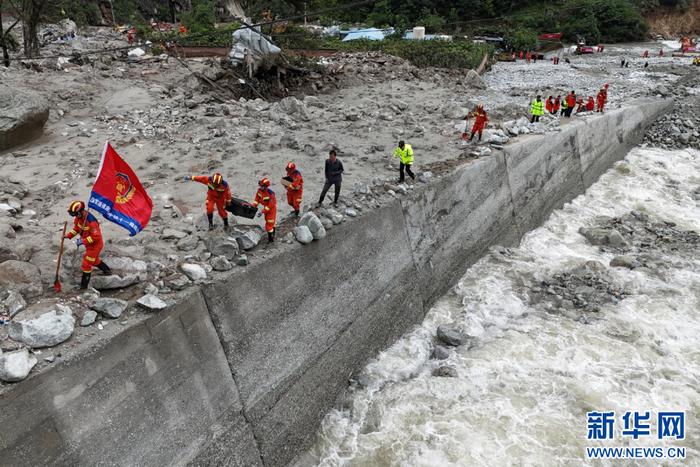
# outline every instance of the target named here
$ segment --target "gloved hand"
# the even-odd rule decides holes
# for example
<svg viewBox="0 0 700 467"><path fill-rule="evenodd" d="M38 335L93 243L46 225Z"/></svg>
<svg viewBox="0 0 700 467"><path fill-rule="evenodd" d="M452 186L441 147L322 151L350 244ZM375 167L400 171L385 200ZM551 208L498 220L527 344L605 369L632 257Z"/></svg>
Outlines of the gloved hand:
<svg viewBox="0 0 700 467"><path fill-rule="evenodd" d="M259 211L256 216L258 217L262 217L263 213L263 211Z"/></svg>
<svg viewBox="0 0 700 467"><path fill-rule="evenodd" d="M192 176L186 175L188 176L184 176L183 181L190 181L192 180Z"/></svg>
<svg viewBox="0 0 700 467"><path fill-rule="evenodd" d="M80 247L83 243L82 238L78 238L77 237L76 242L77 247Z"/></svg>

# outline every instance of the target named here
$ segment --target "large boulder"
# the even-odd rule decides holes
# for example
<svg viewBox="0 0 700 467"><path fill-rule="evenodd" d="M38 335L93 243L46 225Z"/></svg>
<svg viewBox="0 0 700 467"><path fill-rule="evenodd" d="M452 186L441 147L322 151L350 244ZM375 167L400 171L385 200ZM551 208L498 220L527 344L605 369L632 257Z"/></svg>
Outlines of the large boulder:
<svg viewBox="0 0 700 467"><path fill-rule="evenodd" d="M15 260L9 260L0 264L0 289L4 288L10 290L14 290L20 292L23 296L30 297L36 297L42 294L42 285L40 271L38 267L31 263Z"/></svg>
<svg viewBox="0 0 700 467"><path fill-rule="evenodd" d="M223 237L213 236L205 240L206 247L213 256L223 256L227 259L230 260L239 255L239 246L235 238L226 236Z"/></svg>
<svg viewBox="0 0 700 467"><path fill-rule="evenodd" d="M467 336L458 330L444 325L442 325L437 327L437 336L440 341L445 344L449 346L459 346L465 344L467 341Z"/></svg>
<svg viewBox="0 0 700 467"><path fill-rule="evenodd" d="M296 240L303 244L307 244L311 243L314 239L312 234L308 227L304 226L297 226L293 232Z"/></svg>
<svg viewBox="0 0 700 467"><path fill-rule="evenodd" d="M286 97L279 102L279 106L281 110L291 116L299 118L306 121L310 120L309 114L305 104L294 97Z"/></svg>
<svg viewBox="0 0 700 467"><path fill-rule="evenodd" d="M124 288L140 282L140 277L136 274L129 274L122 276L121 276L115 274L107 276L103 276L99 275L91 278L90 285L97 290L110 290Z"/></svg>
<svg viewBox="0 0 700 467"><path fill-rule="evenodd" d="M10 338L16 341L21 342L33 348L51 347L59 344L65 341L72 335L75 324L75 320L71 314L59 312L53 310L39 316L38 318L22 321L14 321L10 324L9 333Z"/></svg>
<svg viewBox="0 0 700 467"><path fill-rule="evenodd" d="M0 151L19 144L27 142L41 133L49 115L49 103L37 93L26 93L14 88L3 86L0 89L0 126Z"/></svg>
<svg viewBox="0 0 700 467"><path fill-rule="evenodd" d="M310 211L303 215L300 219L298 223L298 227L306 226L312 234L314 240L318 240L322 239L326 237L326 230L322 222L314 212Z"/></svg>
<svg viewBox="0 0 700 467"><path fill-rule="evenodd" d="M255 229L246 232L245 234L236 237L236 240L241 250L249 250L257 246L261 239L262 235L260 230Z"/></svg>
<svg viewBox="0 0 700 467"><path fill-rule="evenodd" d="M465 78L465 83L469 86L478 89L486 89L487 85L483 78L473 69L469 70Z"/></svg>
<svg viewBox="0 0 700 467"><path fill-rule="evenodd" d="M37 363L37 359L29 354L28 349L22 349L18 351L0 354L0 380L7 382L15 382L20 381L26 378L31 370Z"/></svg>

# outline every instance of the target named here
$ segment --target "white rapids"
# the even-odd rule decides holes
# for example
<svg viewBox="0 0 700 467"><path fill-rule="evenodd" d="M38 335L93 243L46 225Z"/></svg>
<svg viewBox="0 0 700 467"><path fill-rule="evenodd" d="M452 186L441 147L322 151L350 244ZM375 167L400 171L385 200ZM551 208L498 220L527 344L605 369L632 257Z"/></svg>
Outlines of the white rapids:
<svg viewBox="0 0 700 467"><path fill-rule="evenodd" d="M603 444L586 440L586 412L593 410L635 411L686 410L686 441L617 441L614 446L686 446L686 465L700 465L700 254L696 246L674 254L660 253L666 266L662 273L644 268L634 270L607 267L613 255L589 244L577 229L594 224L595 216L620 216L634 210L677 224L678 229L700 231L700 153L691 150L667 151L637 148L586 192L553 214L543 226L527 234L517 249L495 249L471 268L452 291L435 304L423 323L368 364L342 405L325 416L314 447L300 464L328 466L400 466L607 465L659 465L658 461L586 461L584 447ZM632 292L620 302L604 304L595 319L586 322L546 311L540 306L528 304L519 291L526 280L554 274L590 260L603 262L609 274ZM465 330L476 344L459 348L445 361L430 360L437 325L450 324ZM457 378L431 376L436 367L447 364L457 369Z"/></svg>

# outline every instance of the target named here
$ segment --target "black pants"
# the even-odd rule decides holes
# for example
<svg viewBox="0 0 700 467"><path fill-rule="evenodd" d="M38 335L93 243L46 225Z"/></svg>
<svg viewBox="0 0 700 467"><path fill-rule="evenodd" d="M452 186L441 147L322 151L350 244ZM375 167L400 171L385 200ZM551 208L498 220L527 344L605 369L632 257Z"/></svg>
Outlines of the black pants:
<svg viewBox="0 0 700 467"><path fill-rule="evenodd" d="M531 123L538 122L539 122L540 116L538 115L532 115L531 122Z"/></svg>
<svg viewBox="0 0 700 467"><path fill-rule="evenodd" d="M405 180L404 169L413 180L415 180L415 176L411 169L411 164L408 164L400 163L400 176L399 181L402 182Z"/></svg>
<svg viewBox="0 0 700 467"><path fill-rule="evenodd" d="M339 198L341 187L341 181L337 181L333 182L326 180L321 194L318 203L321 204L324 200L329 188L333 185L335 186L334 197L334 204L337 204Z"/></svg>

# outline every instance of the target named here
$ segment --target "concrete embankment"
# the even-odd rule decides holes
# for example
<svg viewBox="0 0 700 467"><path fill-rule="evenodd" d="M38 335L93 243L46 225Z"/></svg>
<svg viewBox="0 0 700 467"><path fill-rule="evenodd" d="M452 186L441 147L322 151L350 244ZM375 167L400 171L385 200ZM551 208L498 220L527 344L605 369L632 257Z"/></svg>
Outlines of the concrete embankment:
<svg viewBox="0 0 700 467"><path fill-rule="evenodd" d="M515 245L524 233L540 225L548 214L581 193L643 137L644 128L672 104L658 100L633 102L628 108L585 121L573 121L559 133L518 139L501 153L463 165L433 183L416 189L410 197L395 201L356 220L334 228L328 238L304 247L297 245L243 271L232 272L226 279L191 291L179 304L126 331L91 353L67 361L13 386L0 397L0 465L286 465L311 444L319 423L346 386L349 376L423 318L424 314L491 245Z"/></svg>

